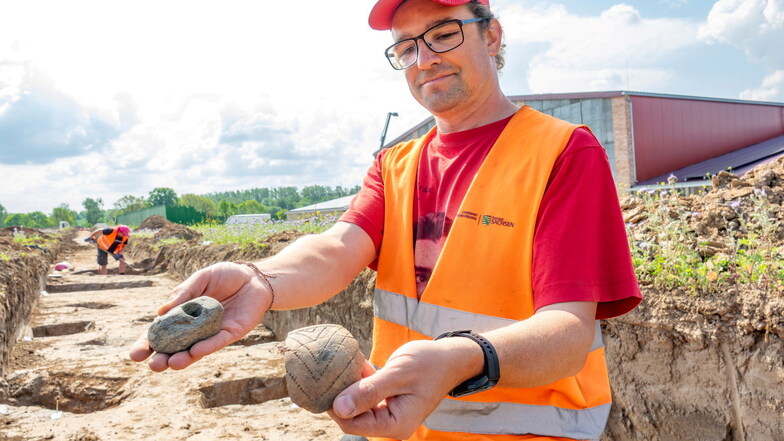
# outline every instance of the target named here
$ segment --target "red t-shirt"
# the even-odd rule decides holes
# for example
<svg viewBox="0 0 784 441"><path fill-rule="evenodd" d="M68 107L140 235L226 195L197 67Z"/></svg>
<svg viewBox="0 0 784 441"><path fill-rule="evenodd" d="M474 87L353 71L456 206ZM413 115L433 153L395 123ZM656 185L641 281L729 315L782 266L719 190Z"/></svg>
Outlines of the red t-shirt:
<svg viewBox="0 0 784 441"><path fill-rule="evenodd" d="M533 247L532 279L535 309L560 302L581 301L598 302L597 319L609 318L627 313L641 301L641 296L631 259L615 186L606 154L597 139L587 130L577 128L553 168L538 212ZM415 220L415 260L418 291L420 295L426 284L458 208L478 168L508 122L512 117L480 127L451 134L437 134L426 147L419 164L414 212ZM379 249L383 237L384 197L381 169L385 150L381 150L366 176L362 188L340 220L356 224L366 231Z"/></svg>

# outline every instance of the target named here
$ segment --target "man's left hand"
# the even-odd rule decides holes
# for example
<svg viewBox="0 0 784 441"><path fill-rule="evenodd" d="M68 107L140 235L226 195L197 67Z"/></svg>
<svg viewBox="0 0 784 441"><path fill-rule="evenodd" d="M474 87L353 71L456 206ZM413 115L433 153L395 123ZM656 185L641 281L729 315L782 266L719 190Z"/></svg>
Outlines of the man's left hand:
<svg viewBox="0 0 784 441"><path fill-rule="evenodd" d="M335 399L332 409L328 412L345 433L369 436L378 436L399 439L407 439L437 406L448 393L453 388L462 380L448 369L456 355L452 349L435 341L420 340L407 343L399 348L392 354L384 367L350 386Z"/></svg>

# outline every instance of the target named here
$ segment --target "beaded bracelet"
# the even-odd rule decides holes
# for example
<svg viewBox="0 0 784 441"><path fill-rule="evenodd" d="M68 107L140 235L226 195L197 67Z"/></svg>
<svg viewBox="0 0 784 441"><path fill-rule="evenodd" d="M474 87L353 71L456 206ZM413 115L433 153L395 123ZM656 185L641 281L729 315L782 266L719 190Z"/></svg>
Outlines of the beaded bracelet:
<svg viewBox="0 0 784 441"><path fill-rule="evenodd" d="M268 278L275 278L275 276L264 272L259 269L254 263L246 261L237 260L232 262L241 265L245 265L249 267L267 284L270 289L271 295L271 301L265 313L270 311L275 301L275 293L273 287Z"/></svg>

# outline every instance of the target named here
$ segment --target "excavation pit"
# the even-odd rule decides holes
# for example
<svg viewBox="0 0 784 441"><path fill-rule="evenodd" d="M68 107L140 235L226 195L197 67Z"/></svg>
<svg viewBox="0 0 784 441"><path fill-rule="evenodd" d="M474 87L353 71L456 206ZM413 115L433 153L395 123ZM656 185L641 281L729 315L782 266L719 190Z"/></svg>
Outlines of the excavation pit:
<svg viewBox="0 0 784 441"><path fill-rule="evenodd" d="M4 396L0 396L0 403L6 403L15 406L40 406L48 409L80 414L85 414L103 410L114 407L122 403L129 394L125 389L128 377L112 377L83 374L75 374L66 372L42 373L27 372L8 378Z"/></svg>
<svg viewBox="0 0 784 441"><path fill-rule="evenodd" d="M149 316L140 317L133 320L134 323L150 323L154 321L154 319L158 316L154 315L147 315Z"/></svg>
<svg viewBox="0 0 784 441"><path fill-rule="evenodd" d="M75 345L82 346L105 346L106 344L106 340L103 336L98 338L93 339L83 342L78 343Z"/></svg>
<svg viewBox="0 0 784 441"><path fill-rule="evenodd" d="M116 305L108 303L90 302L83 302L77 303L67 305L65 306L79 308L96 309L101 310L116 307Z"/></svg>
<svg viewBox="0 0 784 441"><path fill-rule="evenodd" d="M47 337L51 337L69 335L85 332L93 328L95 324L93 321L81 321L79 322L63 323L59 324L38 326L32 328L34 338Z"/></svg>
<svg viewBox="0 0 784 441"><path fill-rule="evenodd" d="M253 330L241 339L231 344L231 345L236 346L253 346L270 342L275 341L275 337L273 332L264 326L260 326Z"/></svg>
<svg viewBox="0 0 784 441"><path fill-rule="evenodd" d="M201 395L200 401L203 408L211 408L235 404L247 405L260 404L272 400L283 398L288 396L285 379L281 377L271 378L253 377L241 379L221 382L206 387L198 388Z"/></svg>
<svg viewBox="0 0 784 441"><path fill-rule="evenodd" d="M131 280L131 281L96 283L50 284L46 284L46 291L49 293L63 293L85 291L91 291L112 290L149 287L154 285L153 280Z"/></svg>

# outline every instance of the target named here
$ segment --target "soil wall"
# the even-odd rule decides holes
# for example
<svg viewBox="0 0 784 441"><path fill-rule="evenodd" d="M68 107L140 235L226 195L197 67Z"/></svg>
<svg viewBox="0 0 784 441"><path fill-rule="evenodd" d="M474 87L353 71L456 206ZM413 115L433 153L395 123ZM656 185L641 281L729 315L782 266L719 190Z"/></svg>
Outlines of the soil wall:
<svg viewBox="0 0 784 441"><path fill-rule="evenodd" d="M44 285L45 278L50 264L54 262L68 241L72 240L74 232L68 232L59 239L42 246L23 246L13 241L13 231L10 227L0 230L0 376L4 374L7 366L9 355L14 345L21 334ZM24 228L28 236L37 235L48 236L44 233Z"/></svg>
<svg viewBox="0 0 784 441"><path fill-rule="evenodd" d="M630 314L604 322L604 332L608 363L614 398L614 404L605 439L620 440L784 440L784 300L779 296L768 296L760 292L739 293L731 290L721 295L707 298L694 297L678 293L647 293L644 302Z"/></svg>

